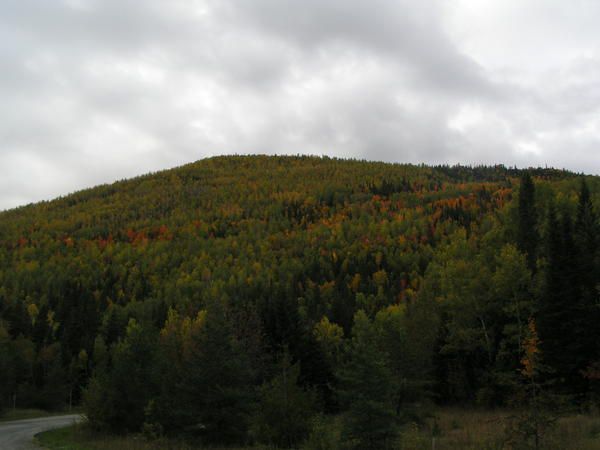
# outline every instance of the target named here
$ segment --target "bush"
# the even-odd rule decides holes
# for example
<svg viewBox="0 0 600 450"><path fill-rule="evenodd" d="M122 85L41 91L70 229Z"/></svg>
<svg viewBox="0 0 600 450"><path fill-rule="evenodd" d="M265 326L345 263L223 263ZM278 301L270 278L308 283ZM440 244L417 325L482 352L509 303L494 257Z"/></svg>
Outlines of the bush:
<svg viewBox="0 0 600 450"><path fill-rule="evenodd" d="M319 415L312 419L311 424L311 429L308 438L302 448L304 450L341 450L341 428L336 418Z"/></svg>
<svg viewBox="0 0 600 450"><path fill-rule="evenodd" d="M316 396L313 392L303 390L298 384L300 369L298 365L290 365L289 357L285 356L281 364L281 373L270 382L262 387L259 405L253 421L253 434L258 442L285 448L297 447L308 435L310 428L310 421L315 412Z"/></svg>

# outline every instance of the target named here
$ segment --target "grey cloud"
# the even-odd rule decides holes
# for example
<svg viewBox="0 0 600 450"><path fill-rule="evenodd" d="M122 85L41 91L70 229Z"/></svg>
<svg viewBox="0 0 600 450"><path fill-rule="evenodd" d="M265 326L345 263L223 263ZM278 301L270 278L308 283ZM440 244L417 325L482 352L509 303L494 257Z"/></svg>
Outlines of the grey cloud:
<svg viewBox="0 0 600 450"><path fill-rule="evenodd" d="M238 2L234 0L222 8L236 19L236 24L251 24L262 33L268 33L275 38L290 40L298 46L316 51L327 45L345 43L350 47L368 53L377 53L390 62L410 69L414 74L414 78L427 87L463 94L467 93L492 94L493 88L485 78L482 68L459 52L443 31L440 2L436 0L428 0L420 2L375 0L369 2L338 0L325 1L311 0L300 2L289 0L258 0L251 2Z"/></svg>
<svg viewBox="0 0 600 450"><path fill-rule="evenodd" d="M595 149L599 139L598 108L600 66L596 55L555 57L537 73L504 59L501 64L485 57L464 38L450 32L447 4L439 0L409 1L308 0L303 2L287 0L150 0L146 1L86 0L9 0L0 7L0 148L0 208L61 195L80 188L223 153L313 153L391 161L468 163L547 164L599 172L600 160ZM471 0L457 2L458 13ZM574 39L570 44L575 51L582 43ZM554 11L548 23L561 17Z"/></svg>

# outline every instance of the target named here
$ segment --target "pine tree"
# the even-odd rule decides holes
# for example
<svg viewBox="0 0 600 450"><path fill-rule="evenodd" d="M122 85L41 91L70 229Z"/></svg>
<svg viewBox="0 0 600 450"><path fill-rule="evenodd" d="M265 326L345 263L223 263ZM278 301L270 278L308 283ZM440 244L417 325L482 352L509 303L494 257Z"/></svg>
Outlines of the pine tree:
<svg viewBox="0 0 600 450"><path fill-rule="evenodd" d="M517 241L518 248L527 255L528 268L534 272L536 263L538 239L537 228L537 214L535 204L535 186L531 177L527 171L521 178L521 182L518 200L518 218Z"/></svg>
<svg viewBox="0 0 600 450"><path fill-rule="evenodd" d="M575 223L574 238L577 251L577 269L582 297L584 302L588 305L594 302L598 280L598 251L599 243L598 238L600 230L591 199L588 187L584 179L582 179L578 202L577 213Z"/></svg>
<svg viewBox="0 0 600 450"><path fill-rule="evenodd" d="M91 425L95 428L121 432L126 431L138 431L145 420L144 411L150 400L156 397L158 390L158 377L156 359L156 337L153 332L131 319L127 327L125 338L118 343L114 348L111 361L111 367L107 371L104 365L98 365L93 377L84 393L84 403L86 414Z"/></svg>
<svg viewBox="0 0 600 450"><path fill-rule="evenodd" d="M208 310L204 326L193 335L189 358L183 364L180 382L178 387L183 425L185 430L201 438L206 442L227 444L241 442L245 439L248 426L248 418L251 405L251 390L249 384L252 378L249 364L238 343L235 339L223 305L218 301L213 301Z"/></svg>
<svg viewBox="0 0 600 450"><path fill-rule="evenodd" d="M347 361L341 368L338 375L340 386L338 393L344 409L343 431L344 437L351 447L359 449L383 449L389 445L396 432L396 417L394 407L394 378L390 369L386 363L386 355L378 348L374 328L365 313L361 310L355 316L352 341L350 347Z"/></svg>
<svg viewBox="0 0 600 450"><path fill-rule="evenodd" d="M557 368L561 363L562 331L563 323L564 299L562 295L562 239L554 205L552 203L549 207L544 239L546 258L546 264L544 278L544 289L538 302L537 313L537 324L539 336L542 342L542 352L544 356L544 361L550 368Z"/></svg>
<svg viewBox="0 0 600 450"><path fill-rule="evenodd" d="M598 235L600 231L588 187L584 179L582 178L574 230L574 238L576 253L574 272L577 283L578 304L576 328L577 332L577 339L580 345L578 351L582 359L581 364L585 366L588 374L590 373L588 368L593 365L597 365L600 360L600 330L598 326L600 319L600 311L597 304L598 292L598 275L600 268L600 264L598 260Z"/></svg>
<svg viewBox="0 0 600 450"><path fill-rule="evenodd" d="M570 217L564 212L562 219L558 220L553 204L549 209L545 239L546 264L544 278L544 287L538 300L536 321L540 340L540 346L544 364L552 370L548 377L553 379L556 389L563 394L581 392L582 388L581 371L584 367L579 334L583 325L580 307L580 299L578 293L575 245L573 239L573 229Z"/></svg>
<svg viewBox="0 0 600 450"><path fill-rule="evenodd" d="M16 386L16 370L15 363L13 359L12 343L8 332L0 321L0 416L11 403L11 397L15 390Z"/></svg>
<svg viewBox="0 0 600 450"><path fill-rule="evenodd" d="M258 441L270 445L274 445L280 448L296 448L308 435L311 417L315 414L316 396L314 392L302 389L299 385L300 368L298 363L292 364L289 354L285 352L278 366L278 372L272 381L262 386L259 405L254 418L254 433Z"/></svg>

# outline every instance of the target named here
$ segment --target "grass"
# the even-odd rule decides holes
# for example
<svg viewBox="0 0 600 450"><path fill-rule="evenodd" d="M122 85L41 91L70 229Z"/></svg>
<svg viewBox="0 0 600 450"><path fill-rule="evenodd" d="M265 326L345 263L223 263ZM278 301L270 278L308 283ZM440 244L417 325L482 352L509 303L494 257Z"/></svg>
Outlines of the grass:
<svg viewBox="0 0 600 450"><path fill-rule="evenodd" d="M437 450L498 450L512 448L505 445L506 439L505 427L509 417L514 413L504 410L486 410L451 408L435 410L435 420L430 418L423 424L406 424L394 450L429 450L433 448ZM121 436L110 436L98 434L91 431L84 425L76 425L71 427L45 432L37 436L38 441L47 448L53 450L194 450L200 449L182 441L172 440L148 441L139 435ZM600 415L571 415L559 419L544 436L541 448L549 450L600 450ZM434 425L436 430L435 447L431 444Z"/></svg>
<svg viewBox="0 0 600 450"><path fill-rule="evenodd" d="M435 448L439 450L498 450L511 448L506 443L507 434L505 430L509 419L515 413L507 410L485 410L450 408L437 410L435 415L437 428ZM559 419L543 436L541 448L551 450L600 450L600 416L590 415L572 415ZM433 448L432 437L433 419L429 419L426 425L418 426L411 424L404 427L398 447L403 450L427 450ZM523 446L518 448L531 448Z"/></svg>
<svg viewBox="0 0 600 450"><path fill-rule="evenodd" d="M99 434L92 431L83 424L47 431L36 435L36 439L41 446L50 450L169 450L199 450L200 448L184 442L176 440L167 440L165 439L150 441L139 435L115 436ZM203 450L245 450L241 448L233 449L235 448L210 448L202 447ZM253 448L253 450L261 450L258 448Z"/></svg>

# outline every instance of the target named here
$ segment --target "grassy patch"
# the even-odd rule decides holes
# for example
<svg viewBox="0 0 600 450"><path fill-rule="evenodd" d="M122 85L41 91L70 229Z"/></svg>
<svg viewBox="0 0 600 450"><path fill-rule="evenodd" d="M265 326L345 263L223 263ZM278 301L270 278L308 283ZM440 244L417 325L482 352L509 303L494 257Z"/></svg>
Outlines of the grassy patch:
<svg viewBox="0 0 600 450"><path fill-rule="evenodd" d="M92 431L83 424L62 428L41 433L36 436L38 443L47 449L52 450L201 450L251 450L248 448L218 448L199 447L178 440L166 439L150 441L139 435L117 436L99 434ZM251 448L254 450L261 450L258 448Z"/></svg>
<svg viewBox="0 0 600 450"><path fill-rule="evenodd" d="M501 450L505 441L505 424L511 412L503 410L489 411L472 409L446 408L435 411L436 420L430 419L421 424L407 424L403 428L395 449L402 450L429 450L433 448L440 450ZM139 435L113 436L95 433L83 424L40 433L36 438L46 449L55 450L190 450L208 449L177 440L167 440L149 441ZM544 438L542 448L549 450L600 450L600 416L590 415L572 415L560 419ZM343 448L333 443L322 444L316 435L306 448ZM332 428L329 432L335 441L340 438L333 428L338 426L335 421L327 421L327 426ZM324 429L316 429L315 433L322 437ZM435 433L435 448L432 441ZM245 450L239 448L227 450ZM260 450L257 446L252 450Z"/></svg>
<svg viewBox="0 0 600 450"><path fill-rule="evenodd" d="M77 431L76 430L77 426L74 426L47 431L36 435L36 439L44 448L55 450L61 449L62 450L83 450L91 448L86 446L84 442L77 442L80 440L76 438Z"/></svg>
<svg viewBox="0 0 600 450"><path fill-rule="evenodd" d="M436 418L435 448L442 450L456 450L460 449L487 450L507 448L505 444L507 435L505 431L508 419L514 412L503 410L495 410L491 411L471 409L448 408L437 411ZM543 437L542 448L549 450L600 450L600 417L593 415L572 415L567 417L560 418L557 422ZM398 448L405 450L428 450L433 448L433 422L430 418L425 425L408 424L403 429Z"/></svg>

